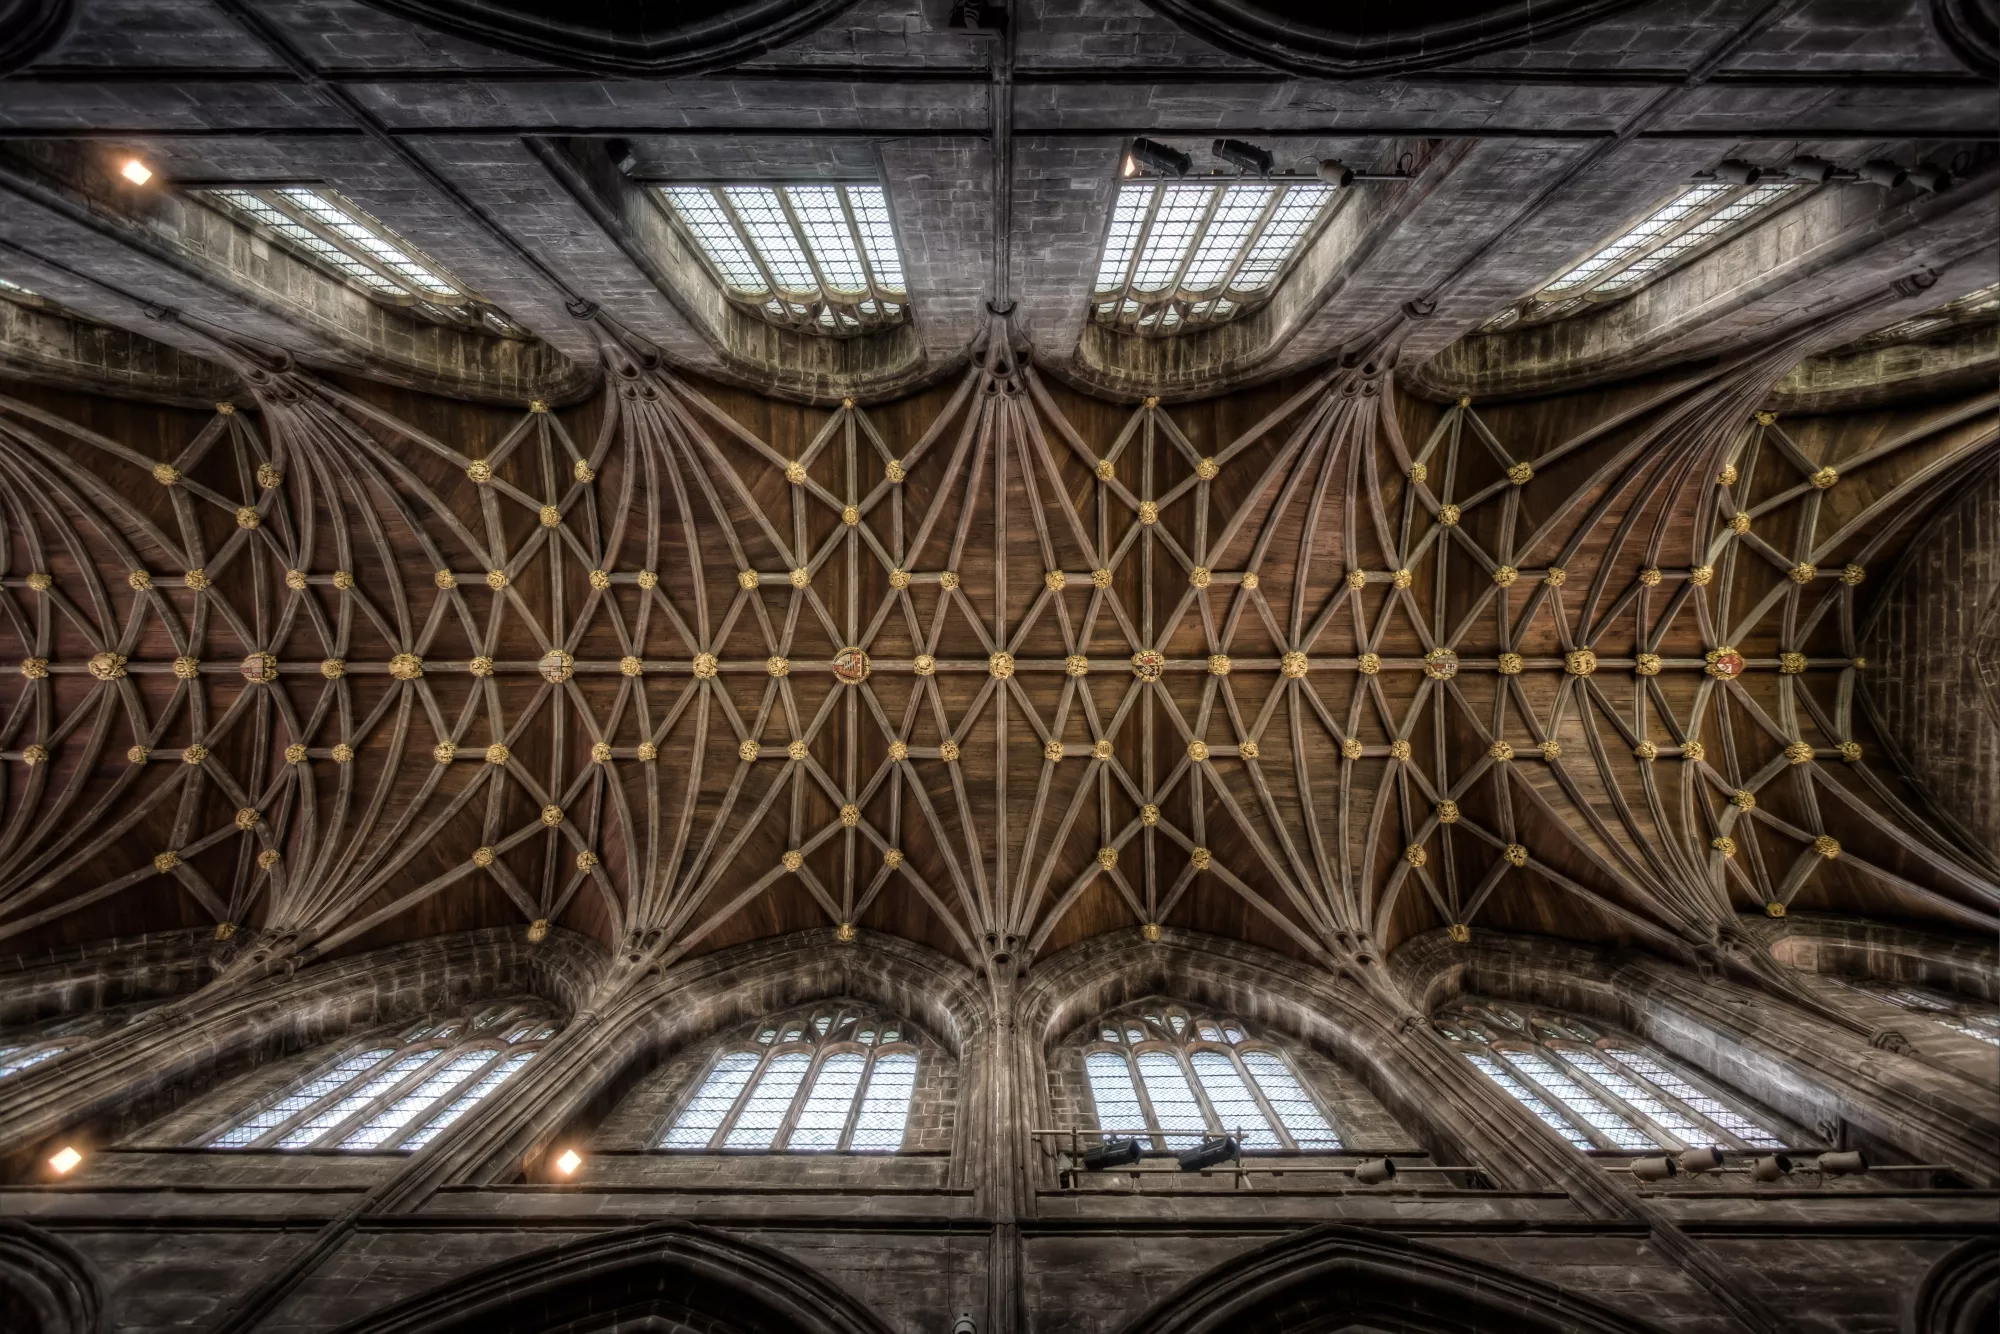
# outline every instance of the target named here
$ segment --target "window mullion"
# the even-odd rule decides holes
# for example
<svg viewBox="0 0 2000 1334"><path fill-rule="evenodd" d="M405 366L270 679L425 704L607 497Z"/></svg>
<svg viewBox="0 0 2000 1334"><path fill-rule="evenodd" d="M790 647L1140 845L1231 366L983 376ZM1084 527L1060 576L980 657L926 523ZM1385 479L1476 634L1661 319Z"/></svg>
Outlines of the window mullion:
<svg viewBox="0 0 2000 1334"><path fill-rule="evenodd" d="M719 1150L733 1131L739 1117L770 1067L774 1054L774 1048L767 1048L762 1052L759 1062L722 1118L708 1145L709 1150ZM698 1097L700 1087L698 1083L695 1092ZM719 1054L715 1061L719 1061L723 1058Z"/></svg>
<svg viewBox="0 0 2000 1334"><path fill-rule="evenodd" d="M823 1053L816 1045L809 1049L809 1062L792 1097L789 1107L772 1138L770 1152L782 1152L789 1148L790 1141L797 1128L799 1118L809 1098L823 1062ZM809 1021L806 1026L807 1033L814 1031Z"/></svg>
<svg viewBox="0 0 2000 1334"><path fill-rule="evenodd" d="M1294 1150L1300 1147L1270 1101L1261 1084L1243 1062L1239 1051L1232 1046L1228 1055L1237 1072L1265 1117L1268 1124L1282 1145ZM1301 1078L1300 1084L1302 1091L1306 1083Z"/></svg>
<svg viewBox="0 0 2000 1334"><path fill-rule="evenodd" d="M1261 242L1279 208L1290 196L1292 187L1288 185L1275 190L1272 197L1266 204L1257 222L1237 251L1215 292L1215 300L1237 300L1230 295L1234 281L1250 255ZM1283 275L1282 270L1273 280L1271 285L1274 290Z"/></svg>
<svg viewBox="0 0 2000 1334"><path fill-rule="evenodd" d="M330 1126L304 1148L334 1147L379 1112L392 1105L394 1101L419 1085L436 1063L449 1061L448 1048L432 1048L435 1054L429 1059L418 1064L403 1078L371 1099L362 1107L341 1121ZM400 1061L421 1053L421 1048L414 1049L407 1047L396 1052L392 1060Z"/></svg>
<svg viewBox="0 0 2000 1334"><path fill-rule="evenodd" d="M1166 1149L1166 1132L1154 1107L1144 1079L1137 1062L1137 1054L1128 1048L1121 1053L1125 1058L1135 1094L1142 1112L1148 1138L1154 1141L1154 1149Z"/></svg>
<svg viewBox="0 0 2000 1334"><path fill-rule="evenodd" d="M1662 1147L1680 1144L1685 1149L1699 1146L1684 1143L1682 1136L1661 1125L1625 1098L1607 1087L1576 1062L1571 1061L1563 1048L1542 1044L1539 1048L1544 1055L1556 1061L1567 1075L1614 1112L1624 1117ZM1682 1107L1678 1099L1664 1096L1663 1101L1670 1106ZM1690 1116L1698 1123L1705 1123L1705 1118ZM1600 1055L1609 1065L1615 1063Z"/></svg>
<svg viewBox="0 0 2000 1334"><path fill-rule="evenodd" d="M1232 1128L1223 1124L1220 1113L1215 1107L1206 1086L1195 1069L1185 1049L1179 1049L1173 1053L1194 1096L1210 1134L1230 1134Z"/></svg>
<svg viewBox="0 0 2000 1334"><path fill-rule="evenodd" d="M1742 198L1748 191L1748 186L1727 193L1692 211L1678 222L1655 235L1643 246L1636 248L1577 287L1564 293L1565 298L1586 297L1635 263Z"/></svg>
<svg viewBox="0 0 2000 1334"><path fill-rule="evenodd" d="M1609 1135L1588 1122L1579 1111L1519 1066L1508 1060L1505 1048L1490 1048L1514 1077L1534 1092L1544 1103L1563 1117L1601 1149L1617 1152L1626 1151L1611 1140ZM1606 1104L1616 1111L1615 1104Z"/></svg>
<svg viewBox="0 0 2000 1334"><path fill-rule="evenodd" d="M487 1060L475 1067L465 1076L412 1113L392 1131L391 1135L372 1151L379 1152L393 1151L410 1135L420 1129L439 1111L448 1106L514 1052L514 1047L505 1046L492 1049ZM462 1053L448 1052L441 1058L447 1066ZM397 1096L389 1096L381 1100L380 1106L386 1109L394 1104ZM417 1073L420 1078L425 1072L421 1069Z"/></svg>
<svg viewBox="0 0 2000 1334"><path fill-rule="evenodd" d="M866 293L864 300L874 302L879 316L883 311L884 299L876 284L876 277L869 251L862 236L845 185L835 186L834 194L839 203L856 253L858 264L864 280ZM868 1066L872 1068L872 1058Z"/></svg>
<svg viewBox="0 0 2000 1334"><path fill-rule="evenodd" d="M1141 307L1133 316L1133 327L1137 328L1137 321L1147 313L1145 304L1135 298L1133 285L1140 262L1157 221L1164 200L1166 184L1156 180L1151 187L1152 193L1145 218L1138 229L1131 254L1128 259L1123 283L1120 290L1114 314L1122 323L1127 302L1137 304Z"/></svg>
<svg viewBox="0 0 2000 1334"><path fill-rule="evenodd" d="M778 301L783 311L783 318L787 324L796 324L797 318L791 312L792 302L787 299L789 289L780 284L727 192L720 187L710 186L709 191L722 209L747 254L763 278L774 300ZM782 194L776 187L772 187L774 193L782 199Z"/></svg>
<svg viewBox="0 0 2000 1334"><path fill-rule="evenodd" d="M388 1052L384 1057L348 1079L326 1094L315 1100L289 1118L268 1130L244 1147L248 1149L266 1148L307 1120L319 1110L335 1104L352 1090L363 1085L372 1077L402 1057L408 1049L399 1047ZM281 1090L272 1097L272 1102L283 1101L287 1090ZM321 1066L320 1071L339 1063L339 1056ZM314 1075L308 1074L303 1081L309 1084ZM227 1134L227 1127L218 1134ZM249 1117L238 1117L238 1122Z"/></svg>
<svg viewBox="0 0 2000 1334"><path fill-rule="evenodd" d="M873 1074L877 1052L874 1047L863 1049L863 1062L841 1131L836 1141L835 1152L843 1152L850 1150L861 1108L868 1091Z"/></svg>
<svg viewBox="0 0 2000 1334"><path fill-rule="evenodd" d="M1216 187L1200 221L1192 233L1183 255L1178 263L1172 280L1164 291L1167 298L1188 299L1182 287L1188 270L1214 224L1215 218L1229 195L1231 187L1225 183Z"/></svg>
<svg viewBox="0 0 2000 1334"><path fill-rule="evenodd" d="M800 250L819 287L819 298L823 306L830 310L835 309L834 289L827 279L820 265L817 245L809 231L800 220L785 187L774 187L773 192L786 219L798 240ZM867 265L864 253L859 257L865 278ZM836 311L836 324L840 311Z"/></svg>
<svg viewBox="0 0 2000 1334"><path fill-rule="evenodd" d="M413 301L435 306L439 306L441 298L418 287L409 279L368 252L357 247L313 217L311 213L277 191L254 191L258 199L373 272L394 284ZM468 299L461 292L459 300Z"/></svg>

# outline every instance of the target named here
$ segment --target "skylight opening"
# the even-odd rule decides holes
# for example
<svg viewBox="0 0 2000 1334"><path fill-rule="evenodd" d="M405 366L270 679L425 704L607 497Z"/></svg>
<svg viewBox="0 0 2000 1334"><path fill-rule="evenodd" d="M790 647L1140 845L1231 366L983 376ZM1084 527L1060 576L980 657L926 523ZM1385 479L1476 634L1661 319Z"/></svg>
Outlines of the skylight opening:
<svg viewBox="0 0 2000 1334"><path fill-rule="evenodd" d="M1741 186L1705 181L1688 187L1560 274L1527 299L1488 320L1479 331L1493 334L1521 324L1548 322L1627 295L1803 195L1809 187L1793 180Z"/></svg>
<svg viewBox="0 0 2000 1334"><path fill-rule="evenodd" d="M903 323L908 307L904 271L883 187L871 183L670 185L659 188L669 210L706 261L725 294L741 308L779 327L825 336L852 336Z"/></svg>
<svg viewBox="0 0 2000 1334"><path fill-rule="evenodd" d="M532 336L475 295L445 270L334 191L314 186L211 188L196 193L238 218L255 224L293 252L333 276L349 282L378 301L397 306L430 321L515 338Z"/></svg>
<svg viewBox="0 0 2000 1334"><path fill-rule="evenodd" d="M1319 182L1279 180L1139 180L1121 182L1092 296L1092 316L1100 325L1157 337L1227 322L1257 308L1268 296L1326 212L1334 190Z"/></svg>

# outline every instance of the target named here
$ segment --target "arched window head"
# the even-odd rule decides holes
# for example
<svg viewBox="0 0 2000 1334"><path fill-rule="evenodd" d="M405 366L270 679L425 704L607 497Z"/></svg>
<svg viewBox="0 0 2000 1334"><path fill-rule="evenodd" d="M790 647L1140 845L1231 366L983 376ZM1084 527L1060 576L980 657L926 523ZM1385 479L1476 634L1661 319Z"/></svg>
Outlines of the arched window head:
<svg viewBox="0 0 2000 1334"><path fill-rule="evenodd" d="M866 1008L835 1003L769 1020L758 1028L749 1042L719 1054L656 1146L668 1150L702 1151L894 1153L903 1145L918 1068L918 1049L902 1020Z"/></svg>
<svg viewBox="0 0 2000 1334"><path fill-rule="evenodd" d="M1435 1017L1433 1026L1478 1069L1564 1139L1580 1150L1652 1151L1716 1146L1741 1150L1772 1150L1787 1147L1786 1140L1738 1100L1686 1074L1659 1053L1633 1039L1605 1033L1571 1016L1519 1009L1493 1001L1459 1005Z"/></svg>
<svg viewBox="0 0 2000 1334"><path fill-rule="evenodd" d="M1995 1046L2000 1046L2000 1008L1919 986L1858 982L1846 982L1848 986L1881 1000L1922 1016L1959 1033Z"/></svg>
<svg viewBox="0 0 2000 1334"><path fill-rule="evenodd" d="M337 1150L351 1152L411 1152L423 1147L522 1069L559 1027L539 1001L513 1000L486 1004L460 1015L418 1023L398 1033L376 1037L354 1045L277 1096L253 1108L199 1143L210 1149Z"/></svg>
<svg viewBox="0 0 2000 1334"><path fill-rule="evenodd" d="M133 1020L140 1014L154 1007L156 1001L146 1001L67 1017L12 1031L0 1037L0 1080L31 1068Z"/></svg>
<svg viewBox="0 0 2000 1334"><path fill-rule="evenodd" d="M1342 1143L1329 1118L1298 1076L1286 1054L1233 1019L1195 1013L1167 1003L1139 1005L1102 1021L1083 1055L1100 1131L1108 1137L1145 1137L1157 1148L1184 1149L1208 1135L1234 1134L1247 1150L1338 1150Z"/></svg>

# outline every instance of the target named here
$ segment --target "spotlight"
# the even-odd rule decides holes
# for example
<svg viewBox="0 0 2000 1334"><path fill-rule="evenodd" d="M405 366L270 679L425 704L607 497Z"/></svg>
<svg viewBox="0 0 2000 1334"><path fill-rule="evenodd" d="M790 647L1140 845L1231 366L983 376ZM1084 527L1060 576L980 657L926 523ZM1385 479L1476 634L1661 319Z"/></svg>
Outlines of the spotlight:
<svg viewBox="0 0 2000 1334"><path fill-rule="evenodd" d="M954 1324L951 1334L976 1334L976 1326L970 1313L963 1311Z"/></svg>
<svg viewBox="0 0 2000 1334"><path fill-rule="evenodd" d="M1725 1152L1719 1148L1711 1147L1691 1150L1681 1156L1679 1161L1681 1169L1690 1174L1701 1174L1722 1169L1725 1161Z"/></svg>
<svg viewBox="0 0 2000 1334"><path fill-rule="evenodd" d="M1860 180L1886 188L1895 188L1903 184L1908 178L1908 172L1893 162L1879 159L1865 162L1859 171Z"/></svg>
<svg viewBox="0 0 2000 1334"><path fill-rule="evenodd" d="M1317 165L1317 175L1322 182L1337 188L1352 184L1356 176L1356 172L1338 159L1321 159Z"/></svg>
<svg viewBox="0 0 2000 1334"><path fill-rule="evenodd" d="M1214 155L1236 167L1239 171L1259 176L1269 176L1274 160L1271 151L1242 141L1231 139L1219 139L1214 141L1212 148Z"/></svg>
<svg viewBox="0 0 2000 1334"><path fill-rule="evenodd" d="M1359 1184L1372 1186L1394 1179L1397 1169L1393 1160L1383 1158L1362 1161L1354 1170L1354 1180Z"/></svg>
<svg viewBox="0 0 2000 1334"><path fill-rule="evenodd" d="M1205 1139L1195 1146L1177 1153L1177 1161L1182 1172L1195 1172L1214 1166L1239 1155L1238 1141L1233 1137L1225 1135Z"/></svg>
<svg viewBox="0 0 2000 1334"><path fill-rule="evenodd" d="M1679 1165L1673 1157L1665 1156L1652 1156L1634 1159L1630 1165L1632 1174L1640 1180L1650 1182L1673 1178L1679 1174Z"/></svg>
<svg viewBox="0 0 2000 1334"><path fill-rule="evenodd" d="M1782 1153L1760 1157L1753 1163L1750 1174L1753 1180L1766 1183L1778 1181L1782 1177L1791 1173L1795 1165L1792 1159Z"/></svg>
<svg viewBox="0 0 2000 1334"><path fill-rule="evenodd" d="M1824 184L1833 179L1837 169L1831 162L1808 156L1800 156L1792 159L1783 170L1787 178L1818 184Z"/></svg>
<svg viewBox="0 0 2000 1334"><path fill-rule="evenodd" d="M605 141L606 152L620 173L629 176L639 165L632 142L622 138L614 138Z"/></svg>
<svg viewBox="0 0 2000 1334"><path fill-rule="evenodd" d="M583 1163L582 1157L573 1149L566 1149L556 1160L555 1165L558 1171L564 1176L573 1176Z"/></svg>
<svg viewBox="0 0 2000 1334"><path fill-rule="evenodd" d="M1942 168L1930 163L1922 163L1910 170L1907 175L1908 181L1924 192L1935 193L1949 189L1952 182L1949 172Z"/></svg>
<svg viewBox="0 0 2000 1334"><path fill-rule="evenodd" d="M1825 1176L1841 1176L1865 1173L1870 1169L1863 1155L1858 1150L1820 1154L1816 1164L1819 1171Z"/></svg>
<svg viewBox="0 0 2000 1334"><path fill-rule="evenodd" d="M1761 167L1740 160L1732 159L1719 163L1712 173L1717 180L1736 185L1748 185L1755 184L1763 174Z"/></svg>
<svg viewBox="0 0 2000 1334"><path fill-rule="evenodd" d="M136 186L143 186L151 180L154 174L148 166L135 157L126 159L120 168L120 173L127 181Z"/></svg>
<svg viewBox="0 0 2000 1334"><path fill-rule="evenodd" d="M1140 167L1160 174L1183 178L1192 167L1192 158L1187 154L1144 138L1137 138L1132 141L1130 157Z"/></svg>
<svg viewBox="0 0 2000 1334"><path fill-rule="evenodd" d="M1140 1147L1136 1139L1110 1140L1082 1152L1078 1160L1081 1166L1090 1171L1097 1171L1136 1164L1140 1159Z"/></svg>
<svg viewBox="0 0 2000 1334"><path fill-rule="evenodd" d="M72 1146L65 1146L53 1155L48 1161L49 1167L58 1175L66 1175L79 1165L83 1158L82 1154Z"/></svg>

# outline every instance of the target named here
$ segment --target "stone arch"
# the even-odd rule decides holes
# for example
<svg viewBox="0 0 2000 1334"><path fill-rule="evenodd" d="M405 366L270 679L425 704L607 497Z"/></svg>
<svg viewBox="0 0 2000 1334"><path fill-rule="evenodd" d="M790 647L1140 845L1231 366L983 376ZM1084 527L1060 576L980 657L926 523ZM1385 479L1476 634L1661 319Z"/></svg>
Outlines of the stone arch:
<svg viewBox="0 0 2000 1334"><path fill-rule="evenodd" d="M1652 1327L1494 1266L1374 1230L1330 1224L1306 1230L1223 1262L1124 1327L1122 1334L1326 1334L1349 1330L1395 1331L1399 1334L1468 1334L1503 1329L1523 1334L1644 1334Z"/></svg>
<svg viewBox="0 0 2000 1334"><path fill-rule="evenodd" d="M18 1220L0 1219L0 1327L17 1334L93 1334L102 1327L100 1287L85 1258L55 1236Z"/></svg>
<svg viewBox="0 0 2000 1334"><path fill-rule="evenodd" d="M1906 1328L1910 1334L1988 1334L2000 1326L2000 1252L1989 1237L1979 1237L1968 1240L1947 1253L1932 1266L1915 1292Z"/></svg>
<svg viewBox="0 0 2000 1334"><path fill-rule="evenodd" d="M485 1268L346 1327L342 1334L592 1334L651 1318L686 1321L715 1334L888 1334L888 1327L862 1303L786 1255L712 1229L682 1222L663 1222L567 1244Z"/></svg>
<svg viewBox="0 0 2000 1334"><path fill-rule="evenodd" d="M1754 926L1773 960L1804 973L1894 983L1914 983L1987 1001L2000 1000L2000 984L1994 942L1988 937L1960 938L1893 925L1813 914L1798 914Z"/></svg>

